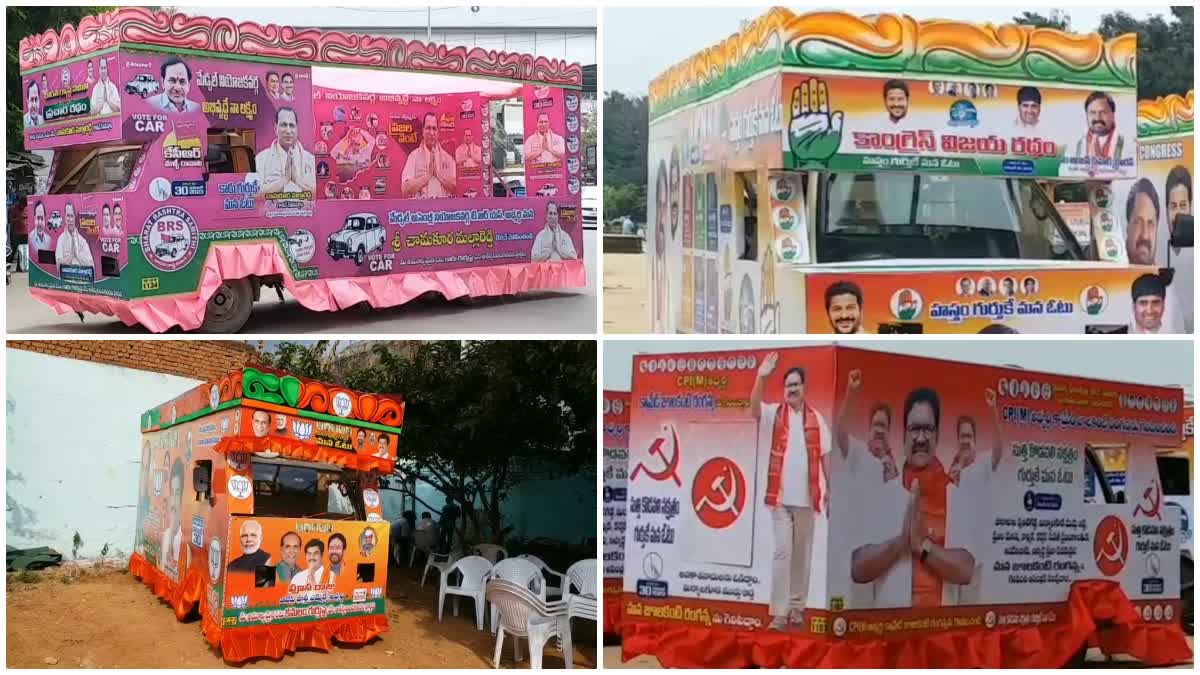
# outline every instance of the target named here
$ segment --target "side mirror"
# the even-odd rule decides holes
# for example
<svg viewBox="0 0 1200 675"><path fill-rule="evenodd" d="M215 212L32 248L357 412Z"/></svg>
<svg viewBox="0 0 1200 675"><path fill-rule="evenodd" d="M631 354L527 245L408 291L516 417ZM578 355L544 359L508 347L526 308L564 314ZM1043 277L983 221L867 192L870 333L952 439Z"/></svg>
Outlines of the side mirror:
<svg viewBox="0 0 1200 675"><path fill-rule="evenodd" d="M1194 223L1194 216L1190 214L1185 214L1181 213L1176 216L1170 239L1170 245L1177 248L1192 248L1194 245L1193 233Z"/></svg>

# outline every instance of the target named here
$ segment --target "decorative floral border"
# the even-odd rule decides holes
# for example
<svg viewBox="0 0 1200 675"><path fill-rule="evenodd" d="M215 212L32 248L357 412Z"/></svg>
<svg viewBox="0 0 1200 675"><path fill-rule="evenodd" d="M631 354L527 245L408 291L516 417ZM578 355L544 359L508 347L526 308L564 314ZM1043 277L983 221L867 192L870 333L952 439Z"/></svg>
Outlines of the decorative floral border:
<svg viewBox="0 0 1200 675"><path fill-rule="evenodd" d="M126 7L82 18L77 26L66 24L59 30L22 38L19 45L19 61L22 72L120 45L185 49L262 58L282 59L319 64L356 66L476 76L581 88L584 75L580 64L526 54L445 45L378 36L257 23L157 11L142 7Z"/></svg>
<svg viewBox="0 0 1200 675"><path fill-rule="evenodd" d="M908 15L883 14L865 18L842 12L815 12L800 14L775 7L737 33L668 69L649 84L651 116L657 116L712 95L753 75L773 67L791 66L893 74L944 75L1034 81L1048 81L1085 86L1130 88L1136 86L1136 34L1127 34L1106 41L1098 34L1079 35L1028 26L977 24L940 20L920 21Z"/></svg>
<svg viewBox="0 0 1200 675"><path fill-rule="evenodd" d="M1194 130L1194 89L1183 96L1174 94L1151 100L1140 100L1137 106L1137 131L1139 138L1143 138L1182 133L1191 134Z"/></svg>

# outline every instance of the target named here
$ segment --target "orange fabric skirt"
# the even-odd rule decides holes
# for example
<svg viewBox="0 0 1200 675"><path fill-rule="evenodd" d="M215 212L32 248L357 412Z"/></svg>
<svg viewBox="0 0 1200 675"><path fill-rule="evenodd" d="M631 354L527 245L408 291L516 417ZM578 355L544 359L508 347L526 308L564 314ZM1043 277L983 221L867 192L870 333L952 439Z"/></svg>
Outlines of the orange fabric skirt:
<svg viewBox="0 0 1200 675"><path fill-rule="evenodd" d="M237 628L222 628L212 616L209 610L203 574L195 569L189 570L181 583L175 583L137 552L130 558L130 572L173 608L177 619L183 620L198 603L202 620L202 634L211 645L220 649L224 659L231 663L238 663L249 659L262 657L278 659L301 648L311 648L330 652L334 640L350 644L364 644L388 630L387 616L375 615L341 618L281 625L267 625Z"/></svg>

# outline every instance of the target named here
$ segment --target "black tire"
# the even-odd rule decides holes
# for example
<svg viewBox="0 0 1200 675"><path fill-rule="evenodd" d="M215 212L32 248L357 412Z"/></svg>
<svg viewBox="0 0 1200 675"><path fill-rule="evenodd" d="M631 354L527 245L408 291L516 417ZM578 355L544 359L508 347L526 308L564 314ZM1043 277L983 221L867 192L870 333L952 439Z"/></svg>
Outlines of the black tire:
<svg viewBox="0 0 1200 675"><path fill-rule="evenodd" d="M205 333L235 333L241 330L252 312L254 300L252 284L248 278L232 280L225 280L209 300L205 312L204 321L197 331Z"/></svg>
<svg viewBox="0 0 1200 675"><path fill-rule="evenodd" d="M364 246L360 245L356 251L355 256L355 261L357 266L361 266L365 260L366 252Z"/></svg>

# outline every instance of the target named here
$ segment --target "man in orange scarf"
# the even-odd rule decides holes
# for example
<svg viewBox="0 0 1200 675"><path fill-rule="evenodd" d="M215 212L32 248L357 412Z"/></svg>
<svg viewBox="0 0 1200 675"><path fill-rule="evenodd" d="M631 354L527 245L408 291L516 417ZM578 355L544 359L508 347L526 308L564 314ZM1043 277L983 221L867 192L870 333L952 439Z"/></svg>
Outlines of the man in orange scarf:
<svg viewBox="0 0 1200 675"><path fill-rule="evenodd" d="M971 581L975 566L974 556L964 548L946 548L947 492L951 479L936 455L940 422L940 400L934 389L918 388L909 393L904 404L904 438L906 454L901 474L904 486L911 494L902 530L888 540L859 546L851 553L851 577L855 583L871 583L907 556L912 558L912 607L940 607L943 603L943 583L966 584Z"/></svg>
<svg viewBox="0 0 1200 675"><path fill-rule="evenodd" d="M769 449L765 502L772 516L774 539L770 609L772 630L784 630L790 622L802 625L809 584L815 516L828 508L828 474L824 457L830 450L831 436L825 421L805 402L805 371L798 367L789 368L784 375L784 403L776 404L762 402L767 382L778 365L779 354L773 351L764 358L751 394L750 412L759 422L759 447Z"/></svg>

